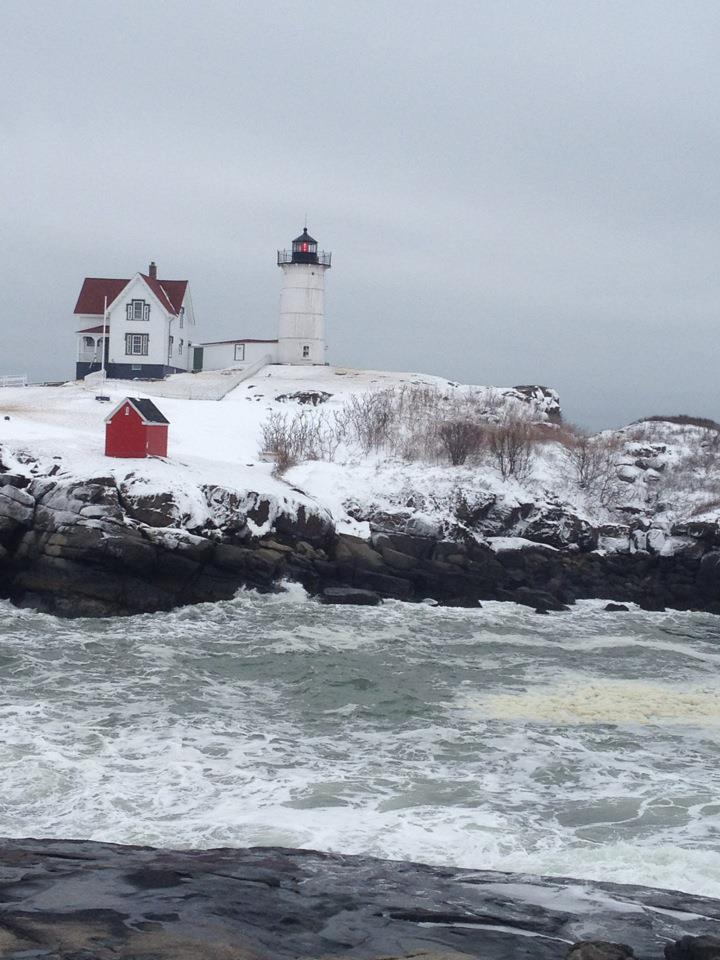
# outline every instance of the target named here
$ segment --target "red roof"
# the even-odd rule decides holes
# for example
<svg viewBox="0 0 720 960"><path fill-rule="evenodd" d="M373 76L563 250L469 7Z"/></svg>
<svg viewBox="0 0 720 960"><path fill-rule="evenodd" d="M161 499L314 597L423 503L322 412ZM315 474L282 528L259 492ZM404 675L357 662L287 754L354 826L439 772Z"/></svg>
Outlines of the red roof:
<svg viewBox="0 0 720 960"><path fill-rule="evenodd" d="M74 314L102 315L104 310L104 299L107 295L108 305L115 300L130 281L125 279L85 278L74 310Z"/></svg>
<svg viewBox="0 0 720 960"><path fill-rule="evenodd" d="M103 333L106 329L109 330L109 323L106 325L99 325L77 331L77 333L87 334L92 333Z"/></svg>
<svg viewBox="0 0 720 960"><path fill-rule="evenodd" d="M105 297L109 306L131 281L127 279L85 278L74 310L75 314L103 316ZM159 280L140 273L141 277L166 309L176 315L181 308L188 284L187 280Z"/></svg>
<svg viewBox="0 0 720 960"><path fill-rule="evenodd" d="M105 423L110 422L128 403L139 414L142 420L145 425L164 424L170 424L167 419L150 399L143 399L131 397L126 397L113 409L109 415L105 417Z"/></svg>
<svg viewBox="0 0 720 960"><path fill-rule="evenodd" d="M181 280L160 280L152 278L147 275L141 274L141 276L146 283L155 294L163 305L171 312L177 314L181 308L187 287L189 281Z"/></svg>

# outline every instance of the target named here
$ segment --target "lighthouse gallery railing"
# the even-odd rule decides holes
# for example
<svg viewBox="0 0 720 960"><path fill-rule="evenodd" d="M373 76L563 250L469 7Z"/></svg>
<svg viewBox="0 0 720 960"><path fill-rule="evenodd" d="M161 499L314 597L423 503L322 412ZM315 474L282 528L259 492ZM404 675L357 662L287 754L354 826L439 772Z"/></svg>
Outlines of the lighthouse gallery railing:
<svg viewBox="0 0 720 960"><path fill-rule="evenodd" d="M315 256L309 253L297 254L294 261L294 256L292 250L278 250L277 255L277 261L278 265L288 264L293 262L310 263L316 263L330 267L332 253L319 250Z"/></svg>

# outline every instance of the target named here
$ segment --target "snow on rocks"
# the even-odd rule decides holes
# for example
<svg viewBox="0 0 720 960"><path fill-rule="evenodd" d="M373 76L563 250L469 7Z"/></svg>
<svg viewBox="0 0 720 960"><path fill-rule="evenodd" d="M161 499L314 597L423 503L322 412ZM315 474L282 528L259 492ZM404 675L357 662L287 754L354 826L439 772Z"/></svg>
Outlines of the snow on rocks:
<svg viewBox="0 0 720 960"><path fill-rule="evenodd" d="M561 413L560 400L557 391L544 386L534 385L525 385L512 388L521 401L525 401L544 413L550 422L559 423L561 419ZM511 391L504 391L506 395Z"/></svg>
<svg viewBox="0 0 720 960"><path fill-rule="evenodd" d="M720 611L720 478L712 426L672 422L640 424L599 436L599 451L610 451L609 473L584 485L573 475L568 450L573 438L559 422L557 394L542 387L497 388L464 386L436 377L331 368L268 367L237 386L221 401L156 395L156 384L107 383L106 391L115 402L128 393L153 396L170 422L170 457L133 460L103 457L105 406L79 385L4 390L0 399L11 419L0 421L0 556L5 594L17 602L69 616L131 613L231 597L241 584L269 591L285 579L300 582L314 596L327 589L370 591L379 597L473 606L487 599L515 600L542 611L561 610L576 598L601 596L657 609L665 604ZM268 415L341 418L348 406L376 391L394 391L433 410L468 411L490 430L517 416L536 427L527 471L504 477L488 444L462 464L452 466L439 446L407 450L377 446L369 453L343 439L326 458L307 459L280 476L258 458Z"/></svg>
<svg viewBox="0 0 720 960"><path fill-rule="evenodd" d="M537 542L520 537L489 537L487 542L493 551L497 553L501 553L507 551L539 548L551 551L557 550L557 548L547 544L541 544Z"/></svg>

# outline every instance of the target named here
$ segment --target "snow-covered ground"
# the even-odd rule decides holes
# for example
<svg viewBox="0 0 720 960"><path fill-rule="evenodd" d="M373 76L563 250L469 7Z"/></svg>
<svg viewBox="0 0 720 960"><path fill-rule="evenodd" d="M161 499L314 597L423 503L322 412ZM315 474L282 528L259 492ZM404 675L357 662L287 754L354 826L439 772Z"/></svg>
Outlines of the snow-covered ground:
<svg viewBox="0 0 720 960"><path fill-rule="evenodd" d="M334 394L330 405L340 406L347 396L410 382L444 386L449 382L437 377L325 367L291 367L269 366L234 389L223 400L180 399L163 395L171 382L173 390L206 393L209 385L196 386L198 375L177 375L164 382L148 383L107 380L101 394L110 397L110 403L96 400L96 389L73 381L61 386L6 388L0 391L0 444L5 467L22 469L29 457L36 461L33 471L44 475L55 468L55 476L83 478L112 475L119 481L132 475L133 487L146 493L172 491L188 516L198 519L198 512L205 510L205 498L196 495L200 484L213 484L243 493L249 490L301 502L323 497L328 483L319 469L317 491L308 486L308 499L297 488L297 479L281 480L272 476L273 464L260 461L261 425L272 408L286 412L298 404L275 402L275 397L299 391L321 391ZM104 456L105 416L127 395L153 398L170 422L169 458L117 459ZM343 513L331 496L327 503ZM222 373L213 374L212 389ZM335 465L327 465L328 476L332 476Z"/></svg>
<svg viewBox="0 0 720 960"><path fill-rule="evenodd" d="M55 457L62 459L62 472L82 477L101 474L121 477L130 473L164 485L180 482L185 475L198 481L272 493L288 490L288 484L272 477L272 464L260 462L261 426L270 409L288 410L298 404L275 402L275 396L300 391L322 391L334 394L329 406L341 404L346 396L404 383L448 384L442 378L323 367L289 367L271 366L238 386L221 401L173 398L162 395L167 382L149 383L107 380L101 394L110 397L110 403L96 400L96 391L74 381L57 387L6 388L0 391L0 442L7 458L28 453L48 466ZM170 423L169 458L118 460L104 456L105 417L127 395L153 398ZM185 380L192 386L194 375L178 375L170 380Z"/></svg>
<svg viewBox="0 0 720 960"><path fill-rule="evenodd" d="M217 401L166 396L168 383L108 381L102 390L111 402L97 401L94 389L78 382L56 387L6 388L0 391L0 442L4 466L39 474L84 478L110 475L147 493L172 491L186 516L201 520L207 497L197 495L201 485L217 485L242 493L252 491L290 502L312 502L330 511L340 531L368 535L368 517L392 515L403 520L411 530L452 536L453 528L483 516L484 534L549 542L543 517L572 517L571 525L637 524L648 529L635 533L634 548L673 549L672 525L688 520L716 521L720 473L707 443L708 432L699 427L662 423L639 424L618 432L618 488L613 504L603 503L573 482L563 447L551 432L536 446L530 473L523 480L503 479L490 458L454 467L434 454L410 461L395 454L365 452L342 443L331 461L311 460L293 467L281 479L273 475L273 464L261 461L262 425L273 411L291 416L303 410L330 418L358 395L422 385L453 398L486 390L496 408L519 403L513 389L469 387L428 375L320 367L268 366ZM116 459L104 457L104 418L125 395L153 398L171 423L169 459ZM172 391L193 396L199 391L197 374L172 377ZM537 421L547 420L547 397L537 396L524 403ZM628 541L624 533L606 529L601 547L622 550ZM321 394L323 402L315 408L294 395ZM511 545L498 540L497 548Z"/></svg>

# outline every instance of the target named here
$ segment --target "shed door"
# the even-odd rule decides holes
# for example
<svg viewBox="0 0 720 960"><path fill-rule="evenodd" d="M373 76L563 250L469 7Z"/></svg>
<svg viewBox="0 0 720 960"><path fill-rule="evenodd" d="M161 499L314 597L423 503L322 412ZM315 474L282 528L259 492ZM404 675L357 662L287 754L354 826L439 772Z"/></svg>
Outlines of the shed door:
<svg viewBox="0 0 720 960"><path fill-rule="evenodd" d="M193 358L192 371L201 371L203 368L203 358L204 348L200 347L193 347Z"/></svg>

